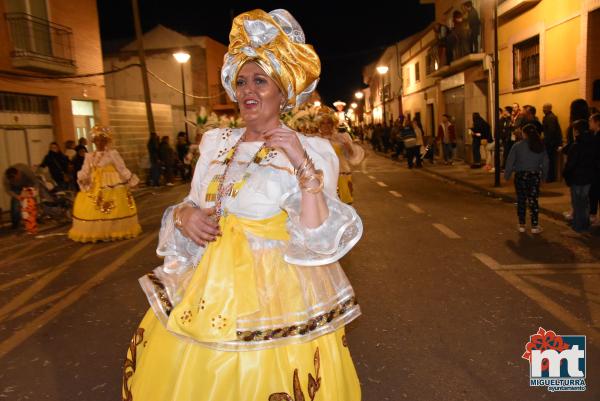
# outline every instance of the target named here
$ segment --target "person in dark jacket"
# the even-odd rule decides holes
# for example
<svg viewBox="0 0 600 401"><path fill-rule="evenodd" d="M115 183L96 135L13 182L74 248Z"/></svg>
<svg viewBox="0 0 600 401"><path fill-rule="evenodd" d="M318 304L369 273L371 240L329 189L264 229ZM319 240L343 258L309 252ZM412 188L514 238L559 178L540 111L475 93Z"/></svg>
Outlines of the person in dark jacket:
<svg viewBox="0 0 600 401"><path fill-rule="evenodd" d="M480 48L479 43L479 37L481 30L481 22L478 14L473 5L473 1L467 1L463 3L466 16L469 27L471 41L471 49L470 49L472 53L478 53Z"/></svg>
<svg viewBox="0 0 600 401"><path fill-rule="evenodd" d="M151 132L149 140L147 144L148 151L150 163L150 185L155 186L160 186L160 181L161 169L159 151L160 140L156 132Z"/></svg>
<svg viewBox="0 0 600 401"><path fill-rule="evenodd" d="M573 131L572 125L574 121L583 120L588 120L590 116L589 105L585 99L576 99L570 104L569 126L566 133L566 144L561 150L564 155L568 154L570 146L575 142L575 137Z"/></svg>
<svg viewBox="0 0 600 401"><path fill-rule="evenodd" d="M507 106L501 110L500 125L500 140L501 140L503 156L502 161L502 168L505 168L507 158L514 143L512 139L513 134L512 131L512 117L513 109L511 106Z"/></svg>
<svg viewBox="0 0 600 401"><path fill-rule="evenodd" d="M473 161L472 168L477 168L481 167L481 141L485 140L489 142L493 142L493 139L491 133L490 125L482 118L478 112L474 112L472 116L473 125L471 129L472 133L472 147Z"/></svg>
<svg viewBox="0 0 600 401"><path fill-rule="evenodd" d="M62 153L57 142L52 142L49 147L49 151L44 158L42 162L39 166L48 168L51 176L59 189L67 189L70 179L68 172L69 159Z"/></svg>
<svg viewBox="0 0 600 401"><path fill-rule="evenodd" d="M594 138L596 153L596 177L590 188L590 220L592 224L596 224L599 220L597 215L600 202L600 113L591 114L589 121L590 131Z"/></svg>
<svg viewBox="0 0 600 401"><path fill-rule="evenodd" d="M594 142L594 138L589 131L588 120L577 120L571 124L575 139L574 143L569 147L566 164L563 175L567 184L570 188L571 194L571 200L573 213L572 218L572 228L577 232L584 232L589 230L590 224L589 212L590 208L589 195L590 188L596 177L597 168L596 163L596 150Z"/></svg>
<svg viewBox="0 0 600 401"><path fill-rule="evenodd" d="M554 182L556 179L556 174L557 164L556 164L558 148L562 145L563 140L562 135L562 131L557 116L552 111L552 106L549 102L543 105L543 111L544 115L542 123L544 136L544 141L550 162L549 167L549 171L547 179L547 182Z"/></svg>
<svg viewBox="0 0 600 401"><path fill-rule="evenodd" d="M159 156L162 167L164 171L166 184L168 186L173 186L174 172L176 157L175 151L173 149L170 145L170 138L167 136L163 136L160 143L159 148Z"/></svg>
<svg viewBox="0 0 600 401"><path fill-rule="evenodd" d="M11 209L10 213L12 226L12 229L18 229L22 219L21 210L21 194L24 189L29 187L38 188L37 180L34 173L28 165L18 163L11 166L4 172L3 185L6 194L10 196L10 205Z"/></svg>
<svg viewBox="0 0 600 401"><path fill-rule="evenodd" d="M417 142L417 135L415 131L412 126L410 119L406 118L404 122L404 126L400 132L400 139L402 140L406 155L407 163L409 169L412 169L415 159L417 163L417 167L421 167L421 161L419 155L419 151L420 147Z"/></svg>

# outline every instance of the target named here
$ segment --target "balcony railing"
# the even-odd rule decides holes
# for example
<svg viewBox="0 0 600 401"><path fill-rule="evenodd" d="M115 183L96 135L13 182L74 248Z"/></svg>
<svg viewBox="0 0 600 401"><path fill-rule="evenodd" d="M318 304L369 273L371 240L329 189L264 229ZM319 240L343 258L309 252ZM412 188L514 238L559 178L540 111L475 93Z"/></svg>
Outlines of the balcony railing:
<svg viewBox="0 0 600 401"><path fill-rule="evenodd" d="M72 30L68 27L61 25L24 13L9 13L4 15L8 23L12 44L11 55L14 67L40 71L46 71L62 73L74 73L76 67L73 55L72 40Z"/></svg>

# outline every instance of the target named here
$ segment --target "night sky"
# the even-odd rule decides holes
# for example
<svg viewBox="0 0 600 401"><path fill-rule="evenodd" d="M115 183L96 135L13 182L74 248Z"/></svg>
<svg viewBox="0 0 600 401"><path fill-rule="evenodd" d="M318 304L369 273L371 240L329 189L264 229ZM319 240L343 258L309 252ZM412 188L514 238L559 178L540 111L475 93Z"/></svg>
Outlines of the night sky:
<svg viewBox="0 0 600 401"><path fill-rule="evenodd" d="M434 5L420 5L418 0L401 0L392 8L391 3L365 1L362 6L349 6L350 2L314 1L243 1L139 0L143 31L148 31L159 23L187 35L206 35L227 45L232 16L256 8L268 11L278 8L285 8L295 17L303 28L308 42L314 46L321 59L322 67L321 80L317 89L328 104L339 99L347 102L352 101L354 92L363 87L361 71L364 66L377 59L385 47L425 28L434 18ZM97 0L102 40L108 42L135 38L130 0ZM367 8L368 3L374 5Z"/></svg>

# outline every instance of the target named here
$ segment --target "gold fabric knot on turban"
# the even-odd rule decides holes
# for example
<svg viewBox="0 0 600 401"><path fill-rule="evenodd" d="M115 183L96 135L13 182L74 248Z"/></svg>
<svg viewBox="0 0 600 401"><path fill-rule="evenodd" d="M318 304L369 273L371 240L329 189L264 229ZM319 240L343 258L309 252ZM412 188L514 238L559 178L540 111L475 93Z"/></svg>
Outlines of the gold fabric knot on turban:
<svg viewBox="0 0 600 401"><path fill-rule="evenodd" d="M112 130L108 127L99 125L95 125L90 131L91 136L92 140L99 137L103 137L107 139L107 140L111 140L112 138Z"/></svg>
<svg viewBox="0 0 600 401"><path fill-rule="evenodd" d="M320 61L318 56L311 45L305 44L304 32L298 23L288 11L281 9L274 10L268 13L258 9L240 14L234 19L230 35L230 44L224 58L224 62L221 73L221 78L223 86L232 100L237 103L235 91L237 76L241 67L248 61L254 61L275 81L286 98L286 105L282 111L288 111L300 105L308 99L317 86L320 69Z"/></svg>

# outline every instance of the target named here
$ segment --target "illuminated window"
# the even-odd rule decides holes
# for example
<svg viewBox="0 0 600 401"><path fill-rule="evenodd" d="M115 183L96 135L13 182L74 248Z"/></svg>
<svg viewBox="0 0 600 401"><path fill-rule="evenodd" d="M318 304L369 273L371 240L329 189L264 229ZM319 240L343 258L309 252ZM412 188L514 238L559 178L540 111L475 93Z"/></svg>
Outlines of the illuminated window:
<svg viewBox="0 0 600 401"><path fill-rule="evenodd" d="M518 43L513 46L513 85L514 89L522 88L537 85L540 83L540 76L539 35Z"/></svg>

